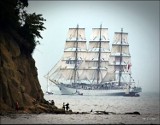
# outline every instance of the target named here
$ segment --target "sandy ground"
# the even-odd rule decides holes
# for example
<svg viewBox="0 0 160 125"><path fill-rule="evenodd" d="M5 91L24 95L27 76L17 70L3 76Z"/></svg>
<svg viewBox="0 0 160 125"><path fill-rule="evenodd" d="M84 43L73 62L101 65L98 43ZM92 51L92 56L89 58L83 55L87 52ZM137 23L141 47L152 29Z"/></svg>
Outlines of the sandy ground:
<svg viewBox="0 0 160 125"><path fill-rule="evenodd" d="M0 116L1 120L0 119L1 124L160 124L159 116L158 114L152 115L147 114L135 115L107 115L85 114L66 114L68 115L62 114L38 114L40 115L32 114L17 114L19 115L14 115Z"/></svg>

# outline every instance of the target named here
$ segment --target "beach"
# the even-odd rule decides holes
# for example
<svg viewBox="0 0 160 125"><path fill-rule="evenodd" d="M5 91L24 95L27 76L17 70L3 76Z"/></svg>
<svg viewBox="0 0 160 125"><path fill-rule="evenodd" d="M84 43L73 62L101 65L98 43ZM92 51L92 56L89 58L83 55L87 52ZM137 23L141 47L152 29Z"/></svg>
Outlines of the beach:
<svg viewBox="0 0 160 125"><path fill-rule="evenodd" d="M38 114L40 115L32 114L18 114L20 115L15 115L5 116L1 117L1 124L160 124L159 119L157 114L153 114L151 115L147 114L139 115L104 115L86 114L65 114Z"/></svg>
<svg viewBox="0 0 160 125"><path fill-rule="evenodd" d="M143 94L139 97L119 97L97 96L75 96L49 95L45 95L46 100L52 100L52 98L55 102L55 105L59 108L61 108L63 102L68 103L70 104L70 108L73 112L77 112L77 114L48 114L44 113L38 114L10 114L1 116L1 124L160 124L159 114L160 115L159 109L160 111L159 104L159 95L157 94ZM99 111L111 112L113 113L104 114L100 113L100 114L94 112ZM141 114L126 114L129 112L138 112Z"/></svg>

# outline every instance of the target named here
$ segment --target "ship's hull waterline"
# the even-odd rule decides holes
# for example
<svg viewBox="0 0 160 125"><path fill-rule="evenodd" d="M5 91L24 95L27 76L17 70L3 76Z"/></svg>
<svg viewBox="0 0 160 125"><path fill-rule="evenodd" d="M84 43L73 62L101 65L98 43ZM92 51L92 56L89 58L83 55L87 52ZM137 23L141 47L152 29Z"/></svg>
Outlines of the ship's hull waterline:
<svg viewBox="0 0 160 125"><path fill-rule="evenodd" d="M136 96L136 92L137 94L138 92L129 91L128 89L116 89L100 90L91 90L85 89L87 90L83 89L78 89L67 87L61 84L56 85L58 86L62 95L76 95L91 96Z"/></svg>

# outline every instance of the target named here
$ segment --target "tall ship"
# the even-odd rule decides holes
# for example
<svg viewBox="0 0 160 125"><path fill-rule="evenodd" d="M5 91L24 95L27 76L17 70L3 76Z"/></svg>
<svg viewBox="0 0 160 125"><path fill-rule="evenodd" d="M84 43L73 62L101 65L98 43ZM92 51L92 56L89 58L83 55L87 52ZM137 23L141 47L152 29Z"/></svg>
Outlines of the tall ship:
<svg viewBox="0 0 160 125"><path fill-rule="evenodd" d="M131 66L131 56L129 50L128 37L128 33L123 32L123 29L121 29L121 32L114 32L114 38L111 49L109 44L110 42L108 32L108 28L103 28L101 24L99 28L92 28L91 40L87 43L85 35L85 28L79 28L78 24L76 28L69 28L67 38L65 43L64 52L62 57L57 63L45 76L47 79L47 85L49 82L53 83L57 85L62 95L97 95L120 96L138 96L142 89L141 87L136 86L134 79L132 77Z"/></svg>

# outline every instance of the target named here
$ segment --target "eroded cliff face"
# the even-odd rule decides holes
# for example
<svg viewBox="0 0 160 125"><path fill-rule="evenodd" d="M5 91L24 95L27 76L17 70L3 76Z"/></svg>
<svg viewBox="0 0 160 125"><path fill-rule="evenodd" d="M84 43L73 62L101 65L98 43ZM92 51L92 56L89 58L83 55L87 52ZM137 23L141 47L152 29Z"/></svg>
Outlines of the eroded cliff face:
<svg viewBox="0 0 160 125"><path fill-rule="evenodd" d="M11 35L6 33L0 33L0 110L3 111L10 111L15 110L15 105L18 101L20 108L26 109L24 108L30 106L34 105L34 100L39 99L37 100L42 101L44 100L43 95L40 84L39 83L37 75L37 69L35 66L35 62L31 55L26 55L22 52L23 48L19 45L23 42L20 36L19 37L17 33Z"/></svg>

